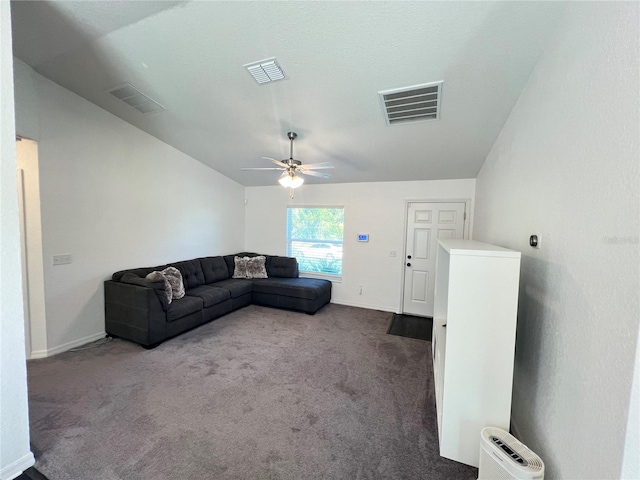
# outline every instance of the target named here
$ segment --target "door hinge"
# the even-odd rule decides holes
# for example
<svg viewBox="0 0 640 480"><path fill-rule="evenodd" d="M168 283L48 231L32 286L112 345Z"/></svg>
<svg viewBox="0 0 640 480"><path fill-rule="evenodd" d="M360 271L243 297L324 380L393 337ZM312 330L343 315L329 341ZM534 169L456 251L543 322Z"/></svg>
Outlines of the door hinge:
<svg viewBox="0 0 640 480"><path fill-rule="evenodd" d="M466 210L463 215L463 220L466 220L467 217Z"/></svg>

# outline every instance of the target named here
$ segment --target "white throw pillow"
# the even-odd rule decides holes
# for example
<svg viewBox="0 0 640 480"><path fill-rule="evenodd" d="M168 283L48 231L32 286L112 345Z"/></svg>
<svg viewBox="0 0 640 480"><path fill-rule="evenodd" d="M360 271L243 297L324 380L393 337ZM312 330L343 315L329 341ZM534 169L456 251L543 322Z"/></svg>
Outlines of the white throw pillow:
<svg viewBox="0 0 640 480"><path fill-rule="evenodd" d="M171 304L173 297L172 289L171 284L166 275L159 271L154 271L150 273L144 278L151 281L156 281L163 280L165 288L165 294L167 298L169 304Z"/></svg>
<svg viewBox="0 0 640 480"><path fill-rule="evenodd" d="M167 267L166 269L162 270L162 272L170 283L172 291L172 298L175 300L185 297L185 290L183 281L182 276L180 272L177 268L173 267Z"/></svg>
<svg viewBox="0 0 640 480"><path fill-rule="evenodd" d="M242 257L234 256L234 265L235 265L233 277L231 278L250 278L247 274L247 261L250 257Z"/></svg>
<svg viewBox="0 0 640 480"><path fill-rule="evenodd" d="M261 279L262 278L268 278L266 270L266 256L256 256L247 260L246 264L247 278Z"/></svg>

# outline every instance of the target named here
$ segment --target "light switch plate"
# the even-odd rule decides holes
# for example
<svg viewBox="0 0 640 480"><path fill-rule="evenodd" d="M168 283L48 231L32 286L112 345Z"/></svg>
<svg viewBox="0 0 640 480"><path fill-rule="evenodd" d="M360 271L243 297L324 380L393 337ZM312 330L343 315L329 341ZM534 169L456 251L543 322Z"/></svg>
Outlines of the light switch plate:
<svg viewBox="0 0 640 480"><path fill-rule="evenodd" d="M60 254L56 255L52 255L52 265L56 266L57 265L71 264L72 262L72 256L69 254Z"/></svg>

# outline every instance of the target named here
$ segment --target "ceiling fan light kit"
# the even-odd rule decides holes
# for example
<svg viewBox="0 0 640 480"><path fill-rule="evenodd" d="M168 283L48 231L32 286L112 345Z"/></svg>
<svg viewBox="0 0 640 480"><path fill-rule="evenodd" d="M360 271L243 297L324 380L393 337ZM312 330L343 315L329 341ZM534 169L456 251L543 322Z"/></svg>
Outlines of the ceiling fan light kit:
<svg viewBox="0 0 640 480"><path fill-rule="evenodd" d="M284 174L278 181L283 187L288 188L294 189L299 187L304 183L304 179L292 173Z"/></svg>
<svg viewBox="0 0 640 480"><path fill-rule="evenodd" d="M328 162L304 165L301 161L293 158L293 140L297 137L297 133L288 131L287 136L291 142L290 147L290 155L289 159L279 161L269 157L261 157L279 166L277 167L242 168L243 171L256 170L276 170L284 172L278 181L283 187L290 189L290 198L294 198L293 189L300 187L304 183L304 179L297 174L307 175L322 178L330 178L330 174L316 171L317 170L333 168L332 164Z"/></svg>

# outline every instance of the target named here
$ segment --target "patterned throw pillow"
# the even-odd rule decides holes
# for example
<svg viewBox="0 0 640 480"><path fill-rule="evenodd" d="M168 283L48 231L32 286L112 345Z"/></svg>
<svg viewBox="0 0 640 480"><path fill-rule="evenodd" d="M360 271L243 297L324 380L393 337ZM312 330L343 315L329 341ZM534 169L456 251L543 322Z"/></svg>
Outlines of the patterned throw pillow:
<svg viewBox="0 0 640 480"><path fill-rule="evenodd" d="M170 283L172 291L172 299L175 300L183 298L185 295L185 290L183 281L182 276L180 272L177 268L173 267L167 267L166 269L162 270L162 272Z"/></svg>
<svg viewBox="0 0 640 480"><path fill-rule="evenodd" d="M232 278L251 278L247 276L247 261L250 257L241 257L235 256L234 259L235 268L234 269L234 273Z"/></svg>
<svg viewBox="0 0 640 480"><path fill-rule="evenodd" d="M160 281L160 280L164 281L164 290L169 304L171 304L173 297L172 289L171 284L166 276L162 272L158 271L154 271L150 273L144 278L151 281Z"/></svg>
<svg viewBox="0 0 640 480"><path fill-rule="evenodd" d="M252 258L248 258L246 264L247 278L252 278L257 279L264 278L268 278L265 265L266 261L266 256L257 256Z"/></svg>

